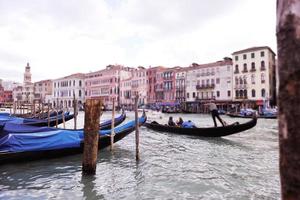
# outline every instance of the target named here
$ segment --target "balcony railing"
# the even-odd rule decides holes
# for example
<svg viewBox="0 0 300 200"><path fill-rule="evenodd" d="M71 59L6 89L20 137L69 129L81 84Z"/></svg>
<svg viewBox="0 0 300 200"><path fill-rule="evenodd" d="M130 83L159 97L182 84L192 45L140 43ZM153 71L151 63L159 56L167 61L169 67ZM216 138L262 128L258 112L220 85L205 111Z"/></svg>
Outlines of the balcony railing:
<svg viewBox="0 0 300 200"><path fill-rule="evenodd" d="M196 85L196 89L198 90L205 89L214 89L215 88L215 84L209 84L205 85Z"/></svg>
<svg viewBox="0 0 300 200"><path fill-rule="evenodd" d="M251 67L250 72L255 72L256 70L256 68L252 68Z"/></svg>
<svg viewBox="0 0 300 200"><path fill-rule="evenodd" d="M238 84L240 85L236 85L235 84L234 89L248 89L248 85L246 84Z"/></svg>
<svg viewBox="0 0 300 200"><path fill-rule="evenodd" d="M234 74L238 74L239 72L239 70L235 70L234 73Z"/></svg>
<svg viewBox="0 0 300 200"><path fill-rule="evenodd" d="M243 73L247 73L248 71L249 70L245 69L241 72Z"/></svg>
<svg viewBox="0 0 300 200"><path fill-rule="evenodd" d="M244 100L249 98L246 96L236 96L235 99L237 99Z"/></svg>
<svg viewBox="0 0 300 200"><path fill-rule="evenodd" d="M214 96L210 97L196 97L195 99L196 101L207 100L214 100L217 98Z"/></svg>
<svg viewBox="0 0 300 200"><path fill-rule="evenodd" d="M260 70L263 71L267 70L266 69L266 67L265 66L261 66Z"/></svg>

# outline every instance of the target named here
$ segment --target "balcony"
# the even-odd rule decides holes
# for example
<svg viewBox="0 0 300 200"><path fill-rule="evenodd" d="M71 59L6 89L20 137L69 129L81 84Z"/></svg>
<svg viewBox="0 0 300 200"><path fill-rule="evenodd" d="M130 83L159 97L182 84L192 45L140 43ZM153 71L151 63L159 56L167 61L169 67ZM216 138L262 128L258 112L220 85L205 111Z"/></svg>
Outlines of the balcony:
<svg viewBox="0 0 300 200"><path fill-rule="evenodd" d="M209 84L205 85L196 85L196 89L198 90L207 89L214 89L215 88L215 84Z"/></svg>
<svg viewBox="0 0 300 200"><path fill-rule="evenodd" d="M214 96L210 97L196 97L195 100L197 101L210 100L214 100L217 98Z"/></svg>
<svg viewBox="0 0 300 200"><path fill-rule="evenodd" d="M244 89L248 89L248 85L246 84L242 84L238 85L235 85L234 88L236 90Z"/></svg>
<svg viewBox="0 0 300 200"><path fill-rule="evenodd" d="M238 74L239 72L239 70L235 70L234 73L234 74Z"/></svg>
<svg viewBox="0 0 300 200"><path fill-rule="evenodd" d="M236 96L235 99L241 100L245 100L249 98L246 96Z"/></svg>
<svg viewBox="0 0 300 200"><path fill-rule="evenodd" d="M250 72L255 72L256 70L256 68L252 68L251 67Z"/></svg>
<svg viewBox="0 0 300 200"><path fill-rule="evenodd" d="M245 69L241 72L243 73L247 73L248 71L249 70Z"/></svg>
<svg viewBox="0 0 300 200"><path fill-rule="evenodd" d="M261 66L260 70L263 71L267 70L266 69L266 67L265 66Z"/></svg>

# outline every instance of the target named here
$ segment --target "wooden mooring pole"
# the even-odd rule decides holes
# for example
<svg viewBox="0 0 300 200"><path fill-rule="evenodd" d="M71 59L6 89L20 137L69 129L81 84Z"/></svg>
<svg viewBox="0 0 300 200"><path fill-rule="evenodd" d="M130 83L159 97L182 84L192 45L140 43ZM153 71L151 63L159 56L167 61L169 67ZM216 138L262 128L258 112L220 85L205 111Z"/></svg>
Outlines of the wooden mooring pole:
<svg viewBox="0 0 300 200"><path fill-rule="evenodd" d="M95 174L96 172L96 166L98 149L99 127L100 120L101 106L101 100L99 99L88 99L86 100L85 109L84 130L84 150L83 155L82 170L83 174Z"/></svg>
<svg viewBox="0 0 300 200"><path fill-rule="evenodd" d="M138 94L135 98L135 131L136 147L136 159L137 161L140 160L139 149L139 127L138 112Z"/></svg>
<svg viewBox="0 0 300 200"><path fill-rule="evenodd" d="M300 199L300 125L298 121L300 118L300 108L299 104L300 100L300 0L277 0L277 38L278 54L279 90L278 100L279 106L279 134L280 156L280 169L281 185L282 199Z"/></svg>
<svg viewBox="0 0 300 200"><path fill-rule="evenodd" d="M77 113L78 115L77 108L77 101L75 97L75 93L73 93L73 101L74 115L74 130L78 129L77 128Z"/></svg>
<svg viewBox="0 0 300 200"><path fill-rule="evenodd" d="M110 149L112 152L113 148L114 138L115 134L114 130L115 116L115 98L113 98L112 113L112 117L111 132L111 142Z"/></svg>
<svg viewBox="0 0 300 200"><path fill-rule="evenodd" d="M48 113L48 119L47 117L48 123L48 127L50 127L50 102L48 101L47 111Z"/></svg>

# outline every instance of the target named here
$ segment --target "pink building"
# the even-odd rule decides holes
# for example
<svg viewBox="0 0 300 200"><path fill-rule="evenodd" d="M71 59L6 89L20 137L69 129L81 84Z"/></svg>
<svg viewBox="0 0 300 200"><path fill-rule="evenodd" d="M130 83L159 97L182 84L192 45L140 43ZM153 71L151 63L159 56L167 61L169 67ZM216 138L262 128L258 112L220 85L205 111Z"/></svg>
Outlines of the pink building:
<svg viewBox="0 0 300 200"><path fill-rule="evenodd" d="M120 103L121 107L125 108L126 109L132 109L133 107L133 100L131 82L132 84L132 77L125 79L120 81Z"/></svg>
<svg viewBox="0 0 300 200"><path fill-rule="evenodd" d="M132 71L132 80L131 85L132 89L132 93L134 97L137 95L139 96L138 105L141 106L147 104L147 92L148 86L147 73L147 69L144 69L146 68L140 66Z"/></svg>
<svg viewBox="0 0 300 200"><path fill-rule="evenodd" d="M148 74L148 100L147 98L148 105L156 106L156 104L163 101L163 82L162 73L165 68L161 66L156 67L150 68L147 70Z"/></svg>
<svg viewBox="0 0 300 200"><path fill-rule="evenodd" d="M52 93L52 86L53 88L52 81L50 80L41 80L43 81L35 82L34 85L34 99L37 100L41 101L42 102L46 102L46 97L47 95L51 95Z"/></svg>
<svg viewBox="0 0 300 200"><path fill-rule="evenodd" d="M101 97L103 101L105 108L110 109L112 108L112 99L115 98L116 100L116 106L120 106L120 82L125 79L129 78L131 74L131 68L126 67L119 65L109 65L105 69L94 72L93 72L86 74L85 82L86 87L85 90L86 95L86 99L93 98L97 98Z"/></svg>

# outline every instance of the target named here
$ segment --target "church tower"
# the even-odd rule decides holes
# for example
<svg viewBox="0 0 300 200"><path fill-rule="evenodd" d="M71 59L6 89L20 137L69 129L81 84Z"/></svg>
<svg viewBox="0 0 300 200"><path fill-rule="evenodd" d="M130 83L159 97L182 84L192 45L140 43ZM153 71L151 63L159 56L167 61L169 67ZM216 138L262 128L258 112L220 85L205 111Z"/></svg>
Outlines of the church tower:
<svg viewBox="0 0 300 200"><path fill-rule="evenodd" d="M24 80L24 85L30 84L31 82L31 75L29 63L28 62L26 68L25 66Z"/></svg>

